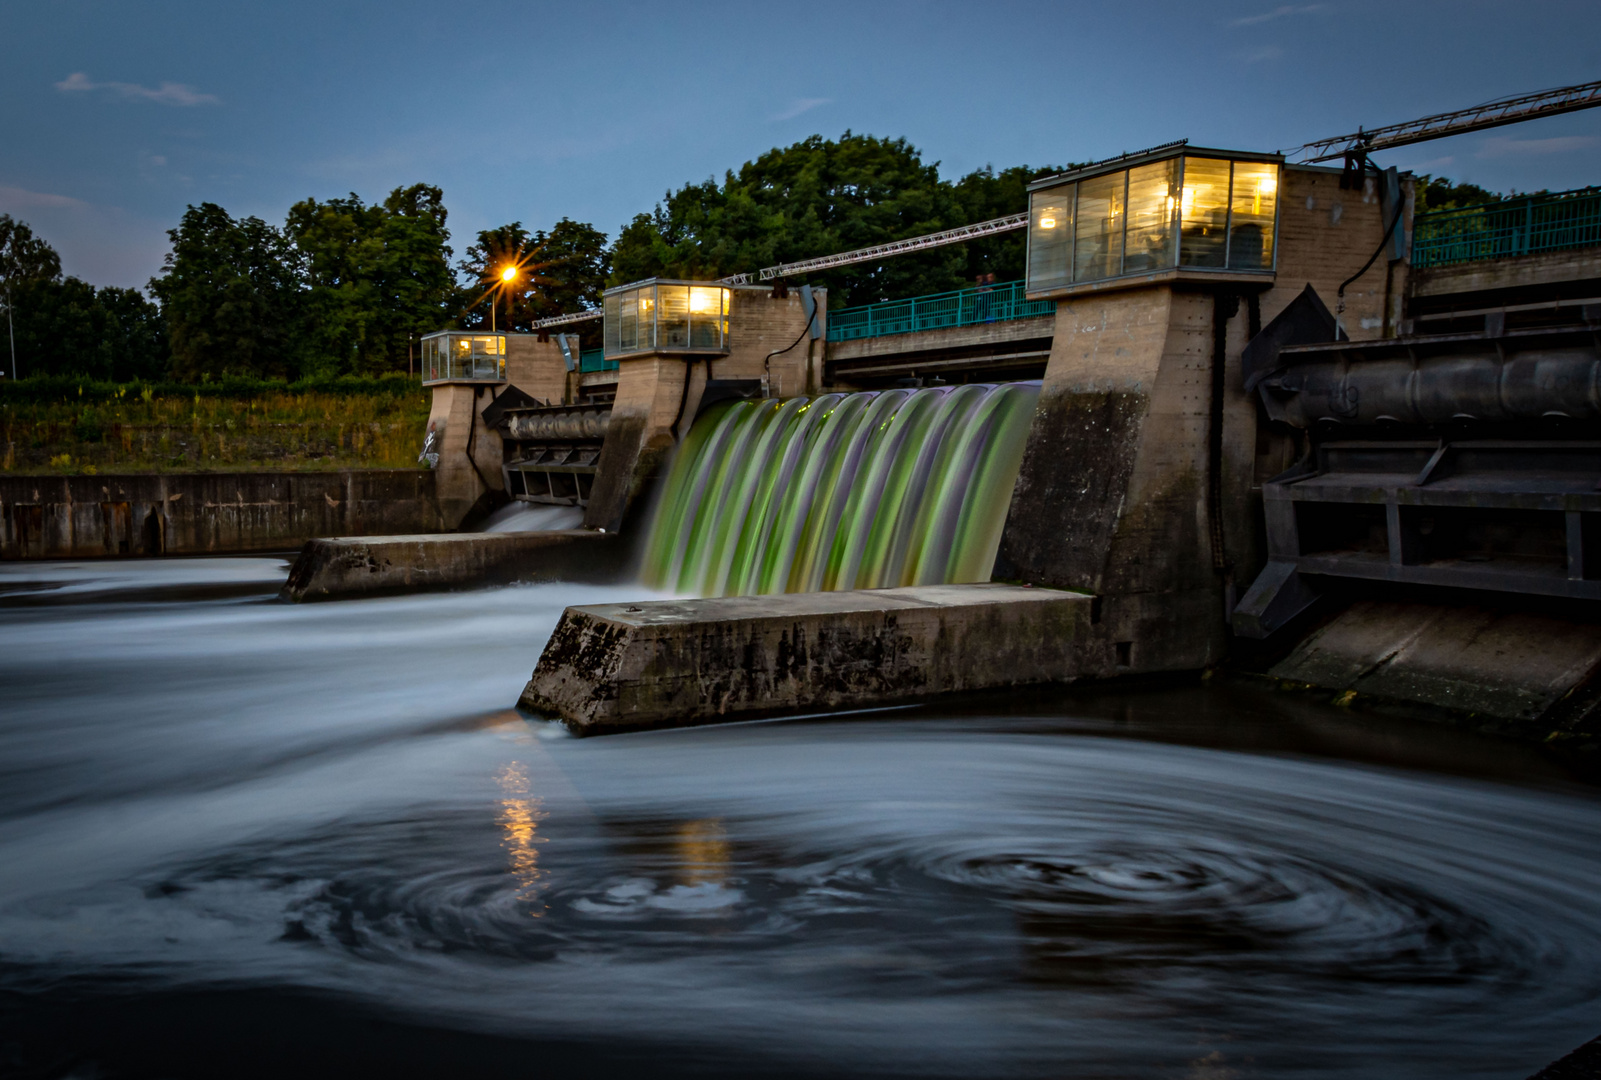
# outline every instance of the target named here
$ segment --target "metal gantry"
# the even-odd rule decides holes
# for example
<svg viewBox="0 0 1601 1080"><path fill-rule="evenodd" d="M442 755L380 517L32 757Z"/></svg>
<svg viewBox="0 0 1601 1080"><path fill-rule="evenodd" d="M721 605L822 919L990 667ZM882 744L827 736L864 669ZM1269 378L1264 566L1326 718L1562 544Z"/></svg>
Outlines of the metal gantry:
<svg viewBox="0 0 1601 1080"><path fill-rule="evenodd" d="M735 274L719 280L726 284L748 284L753 280L767 281L796 274L831 269L973 240L1026 228L1029 215L1025 212L939 232L827 256L764 268L754 273Z"/></svg>
<svg viewBox="0 0 1601 1080"><path fill-rule="evenodd" d="M1601 106L1601 81L1587 83L1506 98L1471 108L1428 116L1411 121L1310 142L1283 153L1300 163L1312 163L1340 158L1352 151L1371 152L1593 107Z"/></svg>

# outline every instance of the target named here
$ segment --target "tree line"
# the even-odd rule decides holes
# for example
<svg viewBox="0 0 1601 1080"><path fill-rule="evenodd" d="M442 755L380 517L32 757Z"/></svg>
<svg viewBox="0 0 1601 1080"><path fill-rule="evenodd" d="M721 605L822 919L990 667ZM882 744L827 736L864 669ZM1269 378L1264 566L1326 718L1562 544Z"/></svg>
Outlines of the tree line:
<svg viewBox="0 0 1601 1080"><path fill-rule="evenodd" d="M495 326L525 332L542 317L594 308L606 287L654 276L705 280L975 223L1024 210L1028 182L1073 166L984 167L948 182L905 140L846 133L835 141L816 136L768 152L723 175L668 191L661 202L624 225L614 241L592 225L563 218L548 230L528 231L520 221L480 232L455 263L442 189L422 183L396 189L378 204L357 197L296 202L280 227L253 216L236 218L212 202L189 207L170 235L171 249L146 295L135 289L97 288L62 274L57 254L23 223L0 214L0 268L21 374L78 375L101 380L263 378L288 379L366 376L411 370L419 336L446 327L473 328ZM988 273L1005 282L1024 276L1023 234L1016 232L797 279L829 288L831 308L957 289ZM1421 176L1419 210L1499 198L1489 191ZM516 283L497 286L499 270L512 262L522 268ZM598 344L598 324L579 324L586 348ZM3 343L0 366L12 375Z"/></svg>

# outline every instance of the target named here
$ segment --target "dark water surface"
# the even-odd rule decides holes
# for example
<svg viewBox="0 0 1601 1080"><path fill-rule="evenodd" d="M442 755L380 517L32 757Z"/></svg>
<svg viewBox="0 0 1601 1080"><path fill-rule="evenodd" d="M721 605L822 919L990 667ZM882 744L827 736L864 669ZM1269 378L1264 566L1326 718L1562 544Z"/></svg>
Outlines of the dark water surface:
<svg viewBox="0 0 1601 1080"><path fill-rule="evenodd" d="M1187 1077L1522 1077L1601 1031L1601 800L1528 751L1435 727L1376 719L1241 687L1135 689L1004 697L960 706L577 740L509 710L563 606L642 593L554 585L298 607L275 604L279 559L0 567L0 1075L55 1077L281 1075L869 1075Z"/></svg>

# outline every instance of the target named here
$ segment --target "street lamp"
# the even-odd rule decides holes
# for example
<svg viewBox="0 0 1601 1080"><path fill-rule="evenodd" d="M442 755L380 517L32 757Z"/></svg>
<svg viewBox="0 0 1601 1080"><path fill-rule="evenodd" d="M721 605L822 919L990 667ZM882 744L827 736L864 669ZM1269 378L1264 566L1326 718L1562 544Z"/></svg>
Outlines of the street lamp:
<svg viewBox="0 0 1601 1080"><path fill-rule="evenodd" d="M505 287L509 287L518 277L518 271L516 266L512 264L505 267L499 275L501 281ZM491 327L492 333L496 332L495 323L495 301L491 295ZM501 291L505 291L504 287Z"/></svg>

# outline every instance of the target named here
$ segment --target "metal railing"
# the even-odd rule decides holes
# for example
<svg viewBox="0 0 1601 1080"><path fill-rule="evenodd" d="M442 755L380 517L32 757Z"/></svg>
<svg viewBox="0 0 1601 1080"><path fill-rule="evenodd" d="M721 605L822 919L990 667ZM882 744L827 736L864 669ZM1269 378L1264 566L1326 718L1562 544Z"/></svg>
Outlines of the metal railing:
<svg viewBox="0 0 1601 1080"><path fill-rule="evenodd" d="M604 357L604 349L594 349L580 353L579 370L583 374L618 370L619 362L615 360L608 361Z"/></svg>
<svg viewBox="0 0 1601 1080"><path fill-rule="evenodd" d="M1414 222L1412 261L1415 267L1426 268L1601 245L1601 188L1593 188L1523 197L1461 209L1419 215Z"/></svg>
<svg viewBox="0 0 1601 1080"><path fill-rule="evenodd" d="M828 315L828 340L834 342L851 341L912 332L982 324L1052 314L1055 309L1055 301L1031 301L1024 298L1024 281L1014 281L994 285L841 309Z"/></svg>

